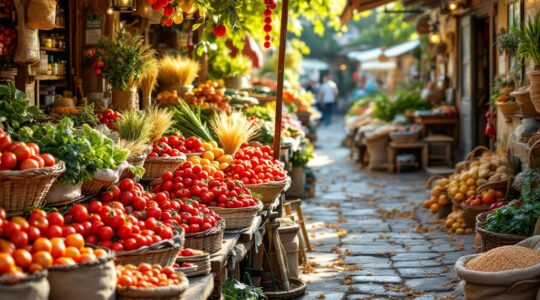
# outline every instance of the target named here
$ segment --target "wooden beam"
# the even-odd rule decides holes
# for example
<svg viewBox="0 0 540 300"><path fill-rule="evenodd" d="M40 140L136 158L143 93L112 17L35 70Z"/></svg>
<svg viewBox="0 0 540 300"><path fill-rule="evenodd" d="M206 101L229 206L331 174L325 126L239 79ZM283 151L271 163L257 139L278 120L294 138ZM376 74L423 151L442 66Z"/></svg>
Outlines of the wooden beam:
<svg viewBox="0 0 540 300"><path fill-rule="evenodd" d="M281 135L282 118L283 100L284 78L285 53L286 49L287 30L288 22L288 8L289 0L283 0L282 5L281 25L280 32L280 38L278 54L277 86L275 122L274 138L274 142L273 149L275 158L279 159L280 155Z"/></svg>

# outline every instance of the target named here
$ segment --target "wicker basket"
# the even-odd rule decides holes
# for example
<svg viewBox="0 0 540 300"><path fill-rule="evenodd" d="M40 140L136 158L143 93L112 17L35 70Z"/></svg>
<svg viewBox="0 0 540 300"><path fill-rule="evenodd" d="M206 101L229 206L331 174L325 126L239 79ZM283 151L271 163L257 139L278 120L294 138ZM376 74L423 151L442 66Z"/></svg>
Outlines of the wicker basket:
<svg viewBox="0 0 540 300"><path fill-rule="evenodd" d="M149 152L146 152L139 155L131 157L128 157L127 162L129 165L137 167L143 167L145 161ZM120 180L127 178L131 178L132 179L136 177L129 169L130 168L125 168L120 176Z"/></svg>
<svg viewBox="0 0 540 300"><path fill-rule="evenodd" d="M256 193L262 196L261 202L262 201L265 208L266 208L273 204L277 198L282 192L287 190L291 184L291 180L288 176L287 179L283 181L277 182L272 182L261 184L246 184L245 187L249 189L252 193Z"/></svg>
<svg viewBox="0 0 540 300"><path fill-rule="evenodd" d="M517 235L511 234L501 234L492 232L482 229L482 226L486 220L489 212L485 212L477 215L476 226L476 232L480 235L481 239L481 251L485 252L498 247L510 245L514 245L529 237Z"/></svg>
<svg viewBox="0 0 540 300"><path fill-rule="evenodd" d="M92 179L84 182L81 188L82 194L87 195L92 194L96 194L101 191L101 190L110 186L115 183L114 182L102 181L94 178Z"/></svg>
<svg viewBox="0 0 540 300"><path fill-rule="evenodd" d="M54 181L65 171L65 166L62 161L58 161L54 167L43 168L39 169L31 169L19 171L0 171L0 206L10 215L20 214L30 208L42 205L47 194Z"/></svg>
<svg viewBox="0 0 540 300"><path fill-rule="evenodd" d="M192 271L184 271L187 277L192 277L196 276L209 274L211 271L210 257L209 253L204 253L203 255L188 257L184 257L178 256L176 259L176 263L180 264L185 263L189 263L195 266L197 268Z"/></svg>
<svg viewBox="0 0 540 300"><path fill-rule="evenodd" d="M468 163L470 163L472 162L484 152L488 152L492 151L488 148L484 146L477 146L469 152L466 156L464 161Z"/></svg>
<svg viewBox="0 0 540 300"><path fill-rule="evenodd" d="M540 135L535 135L529 140L527 152L527 163L530 169L531 168L540 168Z"/></svg>
<svg viewBox="0 0 540 300"><path fill-rule="evenodd" d="M213 211L221 216L225 221L226 225L226 229L239 229L246 228L252 225L253 221L257 214L263 207L262 201L258 203L260 204L252 207L232 208L208 207Z"/></svg>
<svg viewBox="0 0 540 300"><path fill-rule="evenodd" d="M179 251L182 247L184 242L184 232L182 231L175 235L172 239L162 241L150 246L131 251L116 252L116 263L122 265L130 264L137 265L141 263L158 264L165 266L171 266L175 261Z"/></svg>
<svg viewBox="0 0 540 300"><path fill-rule="evenodd" d="M166 172L172 172L178 168L182 163L186 161L186 155L182 155L177 157L167 157L147 158L144 163L145 175L144 173L143 180L146 181L152 181L161 177L162 174Z"/></svg>
<svg viewBox="0 0 540 300"><path fill-rule="evenodd" d="M180 280L179 284L175 286L163 287L149 288L127 287L118 287L116 291L117 297L118 300L177 300L182 299L182 296L189 287L189 282L182 272L176 272L179 276Z"/></svg>
<svg viewBox="0 0 540 300"><path fill-rule="evenodd" d="M264 292L268 299L285 300L290 299L294 299L301 296L305 294L308 285L299 279L289 278L289 282L292 288L288 291L273 291L267 290L272 286L271 283L267 282L264 284L265 288Z"/></svg>
<svg viewBox="0 0 540 300"><path fill-rule="evenodd" d="M519 107L515 101L507 101L509 102L500 103L502 102L497 102L497 106L499 110L504 116L507 120L511 120L514 114L518 111Z"/></svg>
<svg viewBox="0 0 540 300"><path fill-rule="evenodd" d="M212 254L219 251L222 246L223 236L225 228L225 220L219 220L216 227L215 227L203 232L194 233L190 233L186 234L184 244L185 248L190 248L200 250Z"/></svg>
<svg viewBox="0 0 540 300"><path fill-rule="evenodd" d="M420 131L416 131L412 131L400 132L398 131L390 132L389 136L393 142L401 143L414 142L418 140L420 135Z"/></svg>
<svg viewBox="0 0 540 300"><path fill-rule="evenodd" d="M198 156L200 156L198 157L202 156L203 153L202 152L199 152L195 153L183 153L185 154L187 158Z"/></svg>
<svg viewBox="0 0 540 300"><path fill-rule="evenodd" d="M460 206L464 211L464 217L466 222L469 227L474 228L476 224L477 218L478 215L482 213L486 212L489 210L489 206L484 205L480 206L475 206L469 205L464 202L463 201L460 205Z"/></svg>

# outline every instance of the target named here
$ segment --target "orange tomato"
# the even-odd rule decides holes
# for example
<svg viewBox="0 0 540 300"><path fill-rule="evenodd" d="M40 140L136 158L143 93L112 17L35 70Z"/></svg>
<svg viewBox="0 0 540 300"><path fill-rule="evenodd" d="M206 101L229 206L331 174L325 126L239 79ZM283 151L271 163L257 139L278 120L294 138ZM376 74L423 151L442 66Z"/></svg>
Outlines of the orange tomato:
<svg viewBox="0 0 540 300"><path fill-rule="evenodd" d="M86 254L82 254L79 258L78 263L86 263L94 261L98 260L97 259L97 258L93 253L90 253Z"/></svg>
<svg viewBox="0 0 540 300"><path fill-rule="evenodd" d="M94 251L94 255L98 258L102 258L106 256L107 254L107 252L103 249L95 249Z"/></svg>
<svg viewBox="0 0 540 300"><path fill-rule="evenodd" d="M149 264L145 263L141 263L138 268L139 271L143 273L144 273L148 272L152 270L152 266Z"/></svg>
<svg viewBox="0 0 540 300"><path fill-rule="evenodd" d="M17 249L13 254L13 258L17 266L19 266L24 269L28 268L32 263L32 257L31 253L26 250L22 249Z"/></svg>
<svg viewBox="0 0 540 300"><path fill-rule="evenodd" d="M21 228L21 230L26 231L28 229L29 225L28 221L23 217L19 216L18 216L11 218L10 222L11 221L17 223Z"/></svg>
<svg viewBox="0 0 540 300"><path fill-rule="evenodd" d="M65 238L65 242L66 246L70 247L74 247L78 249L82 249L84 246L84 240L83 236L77 233L74 233L69 235Z"/></svg>
<svg viewBox="0 0 540 300"><path fill-rule="evenodd" d="M79 249L69 246L71 247L67 247L65 251L65 257L68 257L73 259L77 262L81 254L79 250Z"/></svg>
<svg viewBox="0 0 540 300"><path fill-rule="evenodd" d="M53 246L50 240L46 238L40 237L42 238L39 238L34 242L32 250L35 252L43 251L50 252L52 251L52 246Z"/></svg>
<svg viewBox="0 0 540 300"><path fill-rule="evenodd" d="M11 255L7 253L0 253L0 274L9 273L14 271L15 269L15 261Z"/></svg>
<svg viewBox="0 0 540 300"><path fill-rule="evenodd" d="M66 257L60 257L54 261L54 265L59 266L64 266L75 265L76 263L72 258Z"/></svg>
<svg viewBox="0 0 540 300"><path fill-rule="evenodd" d="M42 266L36 263L33 263L29 266L28 271L31 274L43 271L45 269Z"/></svg>
<svg viewBox="0 0 540 300"><path fill-rule="evenodd" d="M45 251L41 250L43 251L37 251L33 256L33 261L41 266L46 269L47 268L49 268L53 263L53 258L51 254L49 252Z"/></svg>
<svg viewBox="0 0 540 300"><path fill-rule="evenodd" d="M84 247L80 249L81 256L83 254L93 254L93 250L92 248Z"/></svg>
<svg viewBox="0 0 540 300"><path fill-rule="evenodd" d="M56 237L51 239L52 247L52 249L51 254L54 259L57 259L61 257L65 256L66 250L66 246L63 239L61 238Z"/></svg>
<svg viewBox="0 0 540 300"><path fill-rule="evenodd" d="M14 245L10 242L6 240L0 239L0 253L5 253L12 254L15 250L16 249Z"/></svg>

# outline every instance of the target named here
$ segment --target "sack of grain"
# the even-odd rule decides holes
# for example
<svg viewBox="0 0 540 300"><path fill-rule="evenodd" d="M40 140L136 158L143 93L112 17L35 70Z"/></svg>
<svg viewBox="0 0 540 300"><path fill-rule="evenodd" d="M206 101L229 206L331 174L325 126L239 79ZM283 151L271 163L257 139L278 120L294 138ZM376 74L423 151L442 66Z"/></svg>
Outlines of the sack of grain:
<svg viewBox="0 0 540 300"><path fill-rule="evenodd" d="M459 277L465 282L464 287L466 299L471 300L504 300L508 299L519 300L540 299L535 297L539 294L540 280L540 252L532 249L540 249L540 237L536 236L528 239L518 244L520 246L505 246L493 249L487 252L480 254L461 257L456 263L456 270Z"/></svg>

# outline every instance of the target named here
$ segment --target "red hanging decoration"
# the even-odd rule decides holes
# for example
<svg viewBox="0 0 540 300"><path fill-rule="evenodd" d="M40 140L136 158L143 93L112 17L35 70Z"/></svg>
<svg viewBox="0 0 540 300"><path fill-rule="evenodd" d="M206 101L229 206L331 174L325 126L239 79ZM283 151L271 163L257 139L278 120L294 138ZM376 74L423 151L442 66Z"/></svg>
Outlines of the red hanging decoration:
<svg viewBox="0 0 540 300"><path fill-rule="evenodd" d="M266 8L264 12L264 25L263 29L266 33L265 39L264 46L267 49L271 47L271 36L270 34L272 30L272 17L273 9L274 11L277 7L275 0L264 0L264 2L266 6Z"/></svg>

